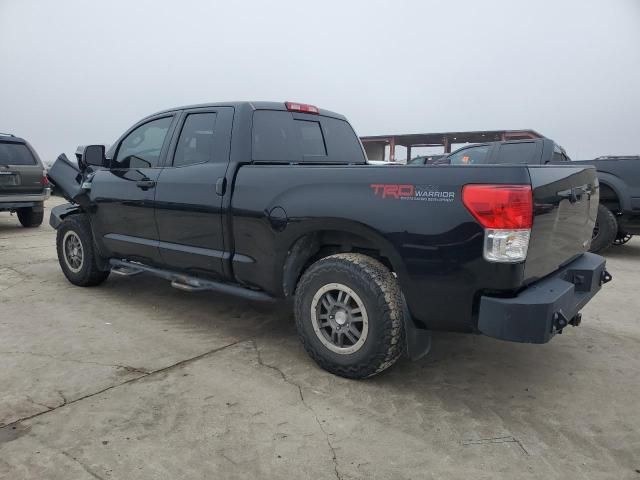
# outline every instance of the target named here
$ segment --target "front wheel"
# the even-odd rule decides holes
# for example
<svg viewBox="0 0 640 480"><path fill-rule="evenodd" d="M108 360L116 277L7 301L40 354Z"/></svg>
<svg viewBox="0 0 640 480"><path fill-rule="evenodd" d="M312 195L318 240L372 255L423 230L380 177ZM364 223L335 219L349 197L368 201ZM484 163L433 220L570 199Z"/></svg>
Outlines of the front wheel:
<svg viewBox="0 0 640 480"><path fill-rule="evenodd" d="M383 371L395 363L402 354L404 346L404 330L401 292L396 278L382 263L366 255L350 253L331 255L318 261L304 273L296 289L295 308L296 323L299 335L306 351L323 369L340 376L357 379L367 378Z"/></svg>
<svg viewBox="0 0 640 480"><path fill-rule="evenodd" d="M96 259L91 228L88 220L85 215L79 214L69 216L63 220L57 231L56 245L59 263L65 276L72 284L80 286L94 286L100 284L106 280L110 272L99 269Z"/></svg>

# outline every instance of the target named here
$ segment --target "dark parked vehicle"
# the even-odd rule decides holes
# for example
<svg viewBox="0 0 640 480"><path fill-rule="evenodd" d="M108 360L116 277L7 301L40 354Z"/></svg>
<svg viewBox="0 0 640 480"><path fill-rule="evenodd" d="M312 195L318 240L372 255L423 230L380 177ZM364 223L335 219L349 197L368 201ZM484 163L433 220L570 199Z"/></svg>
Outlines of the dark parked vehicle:
<svg viewBox="0 0 640 480"><path fill-rule="evenodd" d="M426 165L435 163L440 159L446 155L442 154L433 154L431 155L417 156L407 161L407 165Z"/></svg>
<svg viewBox="0 0 640 480"><path fill-rule="evenodd" d="M463 147L436 161L436 164L467 165L507 164L522 163L531 165L564 164L569 161L573 165L592 165L596 167L600 186L600 203L590 251L601 252L612 245L625 243L635 234L640 234L640 157L601 157L594 160L571 161L564 149L548 138L522 140L482 143Z"/></svg>
<svg viewBox="0 0 640 480"><path fill-rule="evenodd" d="M409 170L405 167L367 165L361 142L343 116L305 104L240 101L171 109L145 118L125 132L106 154L102 145L87 146L81 154L78 168L61 157L48 173L71 202L53 209L50 222L57 231L57 253L65 277L76 286L100 285L111 273L133 275L146 272L168 279L174 287L188 291L207 290L233 294L252 300L293 299L297 329L306 350L323 369L349 378L365 378L390 367L405 350L414 359L428 352L431 330L478 332L507 341L545 343L567 326L580 324L580 310L609 278L603 257L587 253L599 198L594 168L574 165L552 166L450 167Z"/></svg>
<svg viewBox="0 0 640 480"><path fill-rule="evenodd" d="M603 248L607 246L610 238L614 237L613 243L619 245L626 243L635 235L640 235L640 156L610 156L608 157L600 157L593 160L586 160L574 161L579 164L590 164L596 167L600 185L600 204L606 208L606 222L598 222L598 225L604 225L608 229L603 236ZM610 234L615 231L615 235Z"/></svg>
<svg viewBox="0 0 640 480"><path fill-rule="evenodd" d="M21 224L25 227L38 227L42 223L44 211L44 202L49 196L48 182L44 168L36 152L26 140L10 134L0 134L0 212L16 212Z"/></svg>

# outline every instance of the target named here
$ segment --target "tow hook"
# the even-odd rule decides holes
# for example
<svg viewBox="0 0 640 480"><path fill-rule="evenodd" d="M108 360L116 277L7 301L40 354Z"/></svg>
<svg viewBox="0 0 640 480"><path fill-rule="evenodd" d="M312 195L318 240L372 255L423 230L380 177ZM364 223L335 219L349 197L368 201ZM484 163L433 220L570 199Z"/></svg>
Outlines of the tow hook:
<svg viewBox="0 0 640 480"><path fill-rule="evenodd" d="M603 270L600 277L600 285L607 283L612 280L612 276L608 271L604 270Z"/></svg>
<svg viewBox="0 0 640 480"><path fill-rule="evenodd" d="M581 324L582 316L582 314L581 313L577 313L570 321L569 323L573 326L577 327L578 326Z"/></svg>
<svg viewBox="0 0 640 480"><path fill-rule="evenodd" d="M582 318L582 313L577 313L572 319L568 319L561 310L553 314L553 324L554 328L558 334L561 334L563 329L568 325L571 325L575 327L580 326Z"/></svg>

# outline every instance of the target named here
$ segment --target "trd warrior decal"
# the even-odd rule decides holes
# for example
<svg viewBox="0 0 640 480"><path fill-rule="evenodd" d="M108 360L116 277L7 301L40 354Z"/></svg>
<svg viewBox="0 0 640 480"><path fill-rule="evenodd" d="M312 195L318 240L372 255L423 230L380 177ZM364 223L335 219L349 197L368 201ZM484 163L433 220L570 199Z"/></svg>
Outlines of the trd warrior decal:
<svg viewBox="0 0 640 480"><path fill-rule="evenodd" d="M370 187L373 191L375 195L384 199L393 199L419 201L440 202L452 202L455 198L455 192L442 190L439 186L430 185L394 184L371 184Z"/></svg>

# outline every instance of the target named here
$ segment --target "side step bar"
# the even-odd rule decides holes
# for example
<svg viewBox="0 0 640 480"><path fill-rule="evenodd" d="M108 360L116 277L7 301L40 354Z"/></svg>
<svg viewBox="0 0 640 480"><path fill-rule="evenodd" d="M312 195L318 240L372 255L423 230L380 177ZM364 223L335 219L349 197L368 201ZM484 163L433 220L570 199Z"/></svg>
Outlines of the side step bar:
<svg viewBox="0 0 640 480"><path fill-rule="evenodd" d="M148 266L134 262L124 261L126 260L111 259L109 263L112 267L111 271L117 274L127 276L131 276L143 273L149 273L156 276L170 281L172 287L182 290L191 292L202 291L213 291L245 298L254 301L272 302L277 299L264 292L247 288L242 286L209 280L171 271Z"/></svg>
<svg viewBox="0 0 640 480"><path fill-rule="evenodd" d="M139 274L144 273L144 270L130 265L125 266L119 265L112 265L111 270L112 273L123 276L134 276Z"/></svg>

